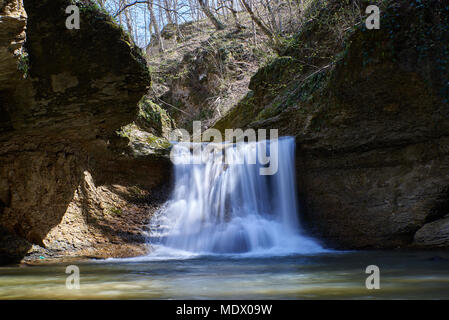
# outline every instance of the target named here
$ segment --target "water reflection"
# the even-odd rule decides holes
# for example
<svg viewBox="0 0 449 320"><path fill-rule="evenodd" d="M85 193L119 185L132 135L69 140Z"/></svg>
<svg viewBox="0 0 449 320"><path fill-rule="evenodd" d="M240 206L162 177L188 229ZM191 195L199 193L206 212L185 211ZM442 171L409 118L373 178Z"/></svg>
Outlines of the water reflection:
<svg viewBox="0 0 449 320"><path fill-rule="evenodd" d="M81 288L77 290L68 290L65 286L65 264L14 267L0 267L0 299L7 299L373 299L449 299L449 254L444 252L346 252L272 257L246 258L215 256L200 256L186 259L170 260L153 260L149 258L127 259L83 262L78 264L81 272ZM366 290L365 285L365 267L371 264L379 265L381 273L381 290Z"/></svg>

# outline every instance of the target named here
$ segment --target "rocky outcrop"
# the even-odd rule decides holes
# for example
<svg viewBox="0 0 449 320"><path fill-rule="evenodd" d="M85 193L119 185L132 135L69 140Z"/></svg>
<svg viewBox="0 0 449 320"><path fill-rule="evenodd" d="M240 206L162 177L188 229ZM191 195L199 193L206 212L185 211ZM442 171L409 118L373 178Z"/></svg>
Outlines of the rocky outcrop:
<svg viewBox="0 0 449 320"><path fill-rule="evenodd" d="M445 218L426 224L420 229L415 233L414 240L414 244L421 247L431 247L435 248L440 247L449 247L449 218L447 215Z"/></svg>
<svg viewBox="0 0 449 320"><path fill-rule="evenodd" d="M23 0L23 8L18 1L7 0L1 2L0 37L0 211L0 258L8 262L34 252L43 257L61 255L127 256L141 253L144 249L142 237L151 207L143 198L159 198L153 189L169 179L169 161L162 158L138 158L127 155L114 137L120 127L133 121L136 116L138 102L148 89L150 80L145 60L126 34L105 14L88 1L78 2L81 10L81 29L67 30L65 8L73 2L66 0ZM23 67L17 67L21 57L25 22L27 23L24 55L28 56Z"/></svg>
<svg viewBox="0 0 449 320"><path fill-rule="evenodd" d="M425 3L410 1L393 2L388 8L382 8L381 30L368 30L360 22L353 28L342 28L342 21L335 20L341 12L351 12L342 2L332 1L302 31L285 51L283 56L258 72L251 81L252 92L214 126L222 130L234 127L278 128L281 135L295 135L297 143L297 176L303 216L312 233L331 246L347 248L383 248L419 246L447 246L447 218L442 219L449 211L447 189L449 185L449 86L449 46L449 8L440 1L429 1ZM338 35L335 30L346 30Z"/></svg>
<svg viewBox="0 0 449 320"><path fill-rule="evenodd" d="M18 67L23 61L24 54L23 49L23 45L25 40L26 14L23 8L22 1L18 0L2 0L0 3L0 64L2 67L0 70L0 92L14 87L15 83L20 79L21 75L18 71ZM1 114L0 123L5 120L5 116L3 112Z"/></svg>

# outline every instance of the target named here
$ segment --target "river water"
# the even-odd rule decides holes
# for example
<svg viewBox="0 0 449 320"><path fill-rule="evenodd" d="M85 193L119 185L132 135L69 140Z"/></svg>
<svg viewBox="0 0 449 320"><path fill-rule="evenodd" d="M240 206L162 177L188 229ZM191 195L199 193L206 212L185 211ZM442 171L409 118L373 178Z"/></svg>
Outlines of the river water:
<svg viewBox="0 0 449 320"><path fill-rule="evenodd" d="M449 256L447 252L386 252L334 252L306 255L247 257L236 255L197 256L167 259L160 257L146 257L76 263L80 271L80 289L66 289L66 264L0 267L0 299L449 299ZM368 290L365 285L366 278L370 275L365 272L367 265L377 265L380 270L380 290Z"/></svg>
<svg viewBox="0 0 449 320"><path fill-rule="evenodd" d="M173 153L175 163L175 184L172 197L152 219L149 244L153 248L148 256L126 259L95 260L77 263L80 273L80 289L66 288L66 264L0 267L0 299L436 299L449 298L449 252L431 252L369 251L347 252L335 251L324 248L314 239L307 236L300 224L295 182L295 144L293 138L286 137L276 141L231 145L216 145L201 154L195 152L195 147L179 144L174 146ZM376 265L380 271L380 289L366 289L366 267Z"/></svg>

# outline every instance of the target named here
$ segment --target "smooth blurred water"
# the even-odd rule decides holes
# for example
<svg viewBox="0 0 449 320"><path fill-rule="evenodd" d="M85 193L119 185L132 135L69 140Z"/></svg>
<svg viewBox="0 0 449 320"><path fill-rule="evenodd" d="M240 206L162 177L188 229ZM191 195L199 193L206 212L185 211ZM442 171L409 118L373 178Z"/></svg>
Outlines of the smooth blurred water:
<svg viewBox="0 0 449 320"><path fill-rule="evenodd" d="M278 140L245 143L212 145L200 144L176 144L173 148L172 153L175 164L175 176L174 191L171 199L152 221L152 244L159 244L157 251L175 249L195 253L246 253L270 255L274 253L316 253L325 251L317 242L305 236L298 221L298 207L295 182L295 142L293 137L285 137ZM263 174L266 167L271 167L274 174ZM195 153L202 146L207 152Z"/></svg>
<svg viewBox="0 0 449 320"><path fill-rule="evenodd" d="M146 257L77 263L80 269L80 290L70 290L66 288L65 264L34 266L22 266L0 267L0 299L449 299L449 254L442 252L390 252L362 252L324 253L309 255L300 255L245 258L239 255L194 256L161 260L156 257ZM366 277L365 270L367 266L373 264L380 267L380 290L368 290L365 286Z"/></svg>

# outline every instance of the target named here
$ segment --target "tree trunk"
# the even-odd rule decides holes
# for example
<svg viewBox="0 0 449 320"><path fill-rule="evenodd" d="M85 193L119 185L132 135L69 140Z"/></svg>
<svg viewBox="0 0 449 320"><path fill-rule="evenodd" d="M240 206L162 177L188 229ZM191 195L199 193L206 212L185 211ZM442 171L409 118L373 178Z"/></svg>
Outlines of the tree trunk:
<svg viewBox="0 0 449 320"><path fill-rule="evenodd" d="M217 30L222 30L226 28L226 26L217 18L215 16L210 10L209 6L208 5L205 1L206 0L198 0L202 10L204 13L214 25Z"/></svg>
<svg viewBox="0 0 449 320"><path fill-rule="evenodd" d="M172 8L171 4L169 0L164 0L165 9L164 9L168 23L171 24L173 24L173 21L172 16L170 10Z"/></svg>
<svg viewBox="0 0 449 320"><path fill-rule="evenodd" d="M269 28L265 26L263 22L256 16L247 1L248 0L240 0L240 1L245 8L246 10L249 14L251 18L257 25L262 31L265 34L271 39L274 40L274 35Z"/></svg>
<svg viewBox="0 0 449 320"><path fill-rule="evenodd" d="M241 24L238 17L238 13L236 9L234 7L234 0L230 0L231 7L229 9L231 12L233 16L235 22L236 28L240 30L244 28Z"/></svg>
<svg viewBox="0 0 449 320"><path fill-rule="evenodd" d="M126 23L128 31L128 33L132 40L133 36L134 38L133 32L133 28L131 20L129 14L128 9L125 9L124 11Z"/></svg>
<svg viewBox="0 0 449 320"><path fill-rule="evenodd" d="M162 38L161 36L159 27L158 22L154 13L153 6L153 1L149 1L148 4L148 9L150 13L150 30L152 25L155 33L155 36L159 46L159 50L160 52L164 52L164 48Z"/></svg>

